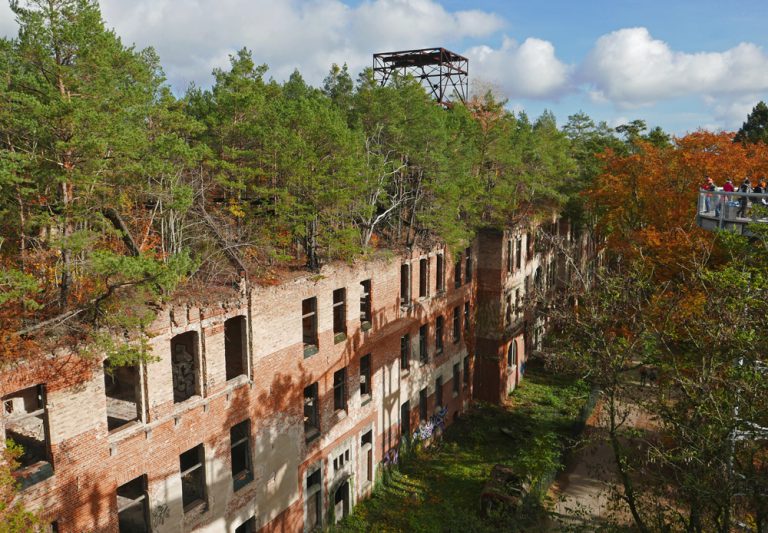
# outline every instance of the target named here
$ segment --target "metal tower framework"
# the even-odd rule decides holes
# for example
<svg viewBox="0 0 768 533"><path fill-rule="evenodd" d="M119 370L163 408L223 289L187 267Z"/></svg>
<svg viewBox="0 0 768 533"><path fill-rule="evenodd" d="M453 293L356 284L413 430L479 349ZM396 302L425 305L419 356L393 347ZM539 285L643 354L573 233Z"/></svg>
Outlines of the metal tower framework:
<svg viewBox="0 0 768 533"><path fill-rule="evenodd" d="M449 98L455 94L462 102L466 101L468 94L468 59L444 48L427 48L421 49L373 54L373 67L375 79L383 86L388 82L394 73L403 75L412 74L430 92L438 103L445 106L450 106Z"/></svg>

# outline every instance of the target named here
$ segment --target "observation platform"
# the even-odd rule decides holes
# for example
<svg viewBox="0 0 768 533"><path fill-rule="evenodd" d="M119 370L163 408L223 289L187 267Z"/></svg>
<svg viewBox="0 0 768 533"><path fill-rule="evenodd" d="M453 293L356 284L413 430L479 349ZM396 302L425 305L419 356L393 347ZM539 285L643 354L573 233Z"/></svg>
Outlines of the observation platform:
<svg viewBox="0 0 768 533"><path fill-rule="evenodd" d="M768 224L768 194L716 191L702 191L698 194L697 217L697 223L701 228L709 230L722 229L745 235L751 235L749 228L750 224Z"/></svg>

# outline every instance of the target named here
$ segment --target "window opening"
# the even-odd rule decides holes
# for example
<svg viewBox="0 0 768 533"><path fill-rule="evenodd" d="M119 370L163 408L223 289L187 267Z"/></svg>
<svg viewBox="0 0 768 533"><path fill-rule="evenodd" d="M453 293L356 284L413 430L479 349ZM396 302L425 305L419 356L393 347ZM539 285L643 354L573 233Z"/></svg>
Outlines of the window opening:
<svg viewBox="0 0 768 533"><path fill-rule="evenodd" d="M247 361L246 353L247 339L246 334L247 328L246 317L242 316L238 316L226 320L224 324L225 350L226 379L230 380L242 375L246 375Z"/></svg>
<svg viewBox="0 0 768 533"><path fill-rule="evenodd" d="M456 362L453 366L453 393L458 394L460 391L460 385L461 381L460 374L460 364Z"/></svg>
<svg viewBox="0 0 768 533"><path fill-rule="evenodd" d="M320 429L319 425L318 384L315 382L304 389L304 426L306 439L309 439L319 433Z"/></svg>
<svg viewBox="0 0 768 533"><path fill-rule="evenodd" d="M369 399L372 391L371 385L371 355L367 354L360 358L360 393L362 402Z"/></svg>
<svg viewBox="0 0 768 533"><path fill-rule="evenodd" d="M139 399L141 390L138 366L111 366L108 360L104 360L104 374L108 431L113 431L140 418L140 404Z"/></svg>
<svg viewBox="0 0 768 533"><path fill-rule="evenodd" d="M401 279L400 298L400 302L401 306L408 306L410 303L410 264L402 264L401 267Z"/></svg>
<svg viewBox="0 0 768 533"><path fill-rule="evenodd" d="M18 459L21 468L26 468L43 463L49 464L49 437L47 423L47 415L44 385L36 385L2 397L3 415L6 438L11 440L22 448L22 454Z"/></svg>
<svg viewBox="0 0 768 533"><path fill-rule="evenodd" d="M333 291L333 323L334 339L336 343L346 338L346 289L342 288Z"/></svg>
<svg viewBox="0 0 768 533"><path fill-rule="evenodd" d="M419 262L419 298L426 298L428 295L428 278L429 280L428 271L428 258L422 258Z"/></svg>
<svg viewBox="0 0 768 533"><path fill-rule="evenodd" d="M198 337L197 332L191 331L175 336L171 339L172 359L172 375L174 391L174 403L182 402L196 395L200 395L199 377L198 346Z"/></svg>
<svg viewBox="0 0 768 533"><path fill-rule="evenodd" d="M410 363L410 336L411 335L407 334L401 337L400 348L400 362L401 370L408 370Z"/></svg>
<svg viewBox="0 0 768 533"><path fill-rule="evenodd" d="M305 357L312 355L317 352L318 348L317 315L317 299L313 297L302 300L302 327L304 350Z"/></svg>
<svg viewBox="0 0 768 533"><path fill-rule="evenodd" d="M456 343L460 341L461 335L461 314L460 307L456 306L453 310L453 342Z"/></svg>
<svg viewBox="0 0 768 533"><path fill-rule="evenodd" d="M119 533L149 533L148 506L148 501L146 487L146 476L142 475L125 484L118 487L116 492L118 519Z"/></svg>
<svg viewBox="0 0 768 533"><path fill-rule="evenodd" d="M232 470L233 484L234 490L238 490L253 480L253 471L251 463L250 448L250 421L246 420L231 427L230 432Z"/></svg>
<svg viewBox="0 0 768 533"><path fill-rule="evenodd" d="M182 499L183 507L185 512L195 506L205 502L206 495L205 488L204 457L204 449L202 443L180 455L180 472L182 484Z"/></svg>
<svg viewBox="0 0 768 533"><path fill-rule="evenodd" d="M361 282L361 289L362 291L360 299L360 320L363 325L370 325L371 321L371 280L365 280Z"/></svg>
<svg viewBox="0 0 768 533"><path fill-rule="evenodd" d="M342 368L334 373L333 383L334 397L334 410L342 410L346 409L346 368ZM361 382L362 384L362 377Z"/></svg>

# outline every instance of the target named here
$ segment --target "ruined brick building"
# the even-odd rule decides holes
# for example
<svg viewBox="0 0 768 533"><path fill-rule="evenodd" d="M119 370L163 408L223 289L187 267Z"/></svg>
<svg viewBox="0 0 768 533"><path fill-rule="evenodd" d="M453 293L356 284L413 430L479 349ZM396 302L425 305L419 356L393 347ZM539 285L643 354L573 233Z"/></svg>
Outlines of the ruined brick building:
<svg viewBox="0 0 768 533"><path fill-rule="evenodd" d="M53 531L209 532L310 531L347 515L358 500L370 494L378 472L391 453L426 420L439 411L450 424L475 398L498 402L523 378L526 359L540 341L546 319L525 303L531 290L550 290L566 282L573 264L543 238L557 236L583 252L588 241L554 218L552 223L506 231L482 231L470 247L455 257L442 248L385 256L352 265L336 264L266 287L243 284L239 296L211 305L174 305L160 314L152 327L150 341L154 363L106 370L90 359L67 353L21 364L1 377L2 434L24 445L21 497L29 508L41 508Z"/></svg>

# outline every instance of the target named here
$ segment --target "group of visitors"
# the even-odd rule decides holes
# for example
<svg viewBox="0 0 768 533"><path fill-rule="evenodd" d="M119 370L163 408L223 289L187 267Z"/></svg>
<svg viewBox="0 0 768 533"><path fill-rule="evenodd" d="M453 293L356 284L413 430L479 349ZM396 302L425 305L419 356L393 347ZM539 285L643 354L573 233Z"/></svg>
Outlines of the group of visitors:
<svg viewBox="0 0 768 533"><path fill-rule="evenodd" d="M735 216L746 218L747 216L750 203L768 206L768 198L762 195L768 193L765 178L760 178L754 188L749 178L745 178L736 190L732 181L729 177L721 188L717 186L711 176L707 178L700 188L703 191L715 191L749 193L753 193L754 196L739 195L732 203L730 195L720 195L715 201L715 216L719 217L723 204L729 204L735 207L739 206ZM705 208L706 212L711 211L712 197L714 196L708 193L705 197Z"/></svg>

